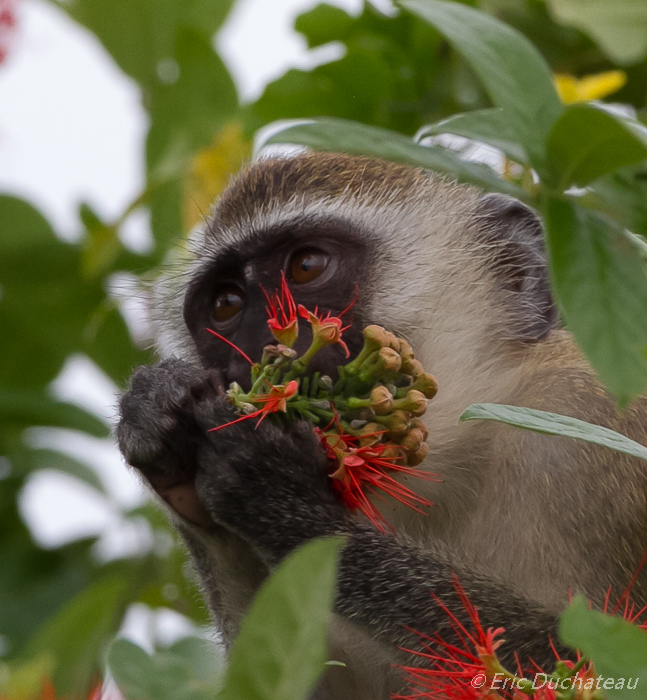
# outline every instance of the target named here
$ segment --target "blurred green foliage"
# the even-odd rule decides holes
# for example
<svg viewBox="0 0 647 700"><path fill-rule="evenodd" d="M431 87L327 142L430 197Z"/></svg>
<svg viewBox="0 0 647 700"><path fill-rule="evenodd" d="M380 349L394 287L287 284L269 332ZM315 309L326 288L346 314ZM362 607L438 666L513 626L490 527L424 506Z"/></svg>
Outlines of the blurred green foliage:
<svg viewBox="0 0 647 700"><path fill-rule="evenodd" d="M89 412L54 398L50 385L72 355L84 354L122 387L134 366L153 360L152 354L133 340L109 287L113 274L127 272L145 275L163 262L194 217L188 211L200 185L212 195L239 164L255 131L277 119L313 120L285 130L271 140L380 156L433 168L488 189L515 194L544 212L554 287L564 319L608 386L625 403L647 386L647 280L644 267L647 231L647 131L641 124L647 109L647 24L643 5L629 0L596 0L595 4L570 0L493 0L441 3L430 0L406 0L398 11L386 16L367 1L357 17L324 3L300 16L295 24L312 48L337 41L344 56L309 71L292 70L268 85L257 101L241 106L233 82L212 41L233 4L232 0L51 0L55 5L93 33L120 68L137 83L151 123L146 142L146 186L117 219L103 222L85 203L79 202L80 239L76 244L60 241L47 220L27 202L12 196L0 196L0 552L0 629L15 684L3 690L26 698L25 668L46 670L60 695L83 698L101 671L101 660L130 603L173 608L200 624L207 622L204 608L185 572L181 549L154 548L144 555L102 563L93 554L93 539L46 551L34 541L16 506L27 479L44 468L65 472L101 493L105 491L92 468L59 452L34 448L24 439L26 428L52 426L105 438L110 428ZM628 80L610 99L629 105L635 112L620 114L594 104L563 106L553 85L550 73L565 73L577 77L622 68ZM463 153L428 141L445 132L500 148L507 158L505 174L462 158ZM127 216L138 209L149 212L155 247L147 254L134 253L121 242L120 229ZM168 525L153 506L123 512L126 519L146 518L155 534L168 534ZM178 656L177 673L183 684L197 674L193 652L177 648L162 653ZM206 164L217 187L196 183ZM124 641L111 650L111 660L130 656ZM142 663L156 669L155 655ZM169 582L179 594L168 597Z"/></svg>

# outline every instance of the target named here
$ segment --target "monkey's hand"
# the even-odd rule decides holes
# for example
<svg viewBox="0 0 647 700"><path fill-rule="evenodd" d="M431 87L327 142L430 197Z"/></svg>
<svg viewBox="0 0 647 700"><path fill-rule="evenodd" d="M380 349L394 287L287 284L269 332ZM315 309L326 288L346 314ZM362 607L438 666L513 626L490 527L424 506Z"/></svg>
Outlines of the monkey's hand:
<svg viewBox="0 0 647 700"><path fill-rule="evenodd" d="M197 454L199 443L207 441L204 432L195 419L194 410L196 402L217 396L223 391L220 374L213 370L208 372L173 357L151 367L141 367L134 372L129 390L120 400L120 421L117 428L119 447L126 461L141 472L155 490L173 509L190 522L207 527L214 524L196 495L194 484L197 467Z"/></svg>
<svg viewBox="0 0 647 700"><path fill-rule="evenodd" d="M196 418L208 439L199 448L196 482L198 494L213 519L236 532L258 549L269 562L275 562L296 547L314 537L345 532L348 518L347 510L333 495L327 470L327 459L311 426L301 421L286 432L265 420L259 424L253 419L228 426L219 431L207 432L211 428L233 421L238 417L223 397L200 401L196 407Z"/></svg>

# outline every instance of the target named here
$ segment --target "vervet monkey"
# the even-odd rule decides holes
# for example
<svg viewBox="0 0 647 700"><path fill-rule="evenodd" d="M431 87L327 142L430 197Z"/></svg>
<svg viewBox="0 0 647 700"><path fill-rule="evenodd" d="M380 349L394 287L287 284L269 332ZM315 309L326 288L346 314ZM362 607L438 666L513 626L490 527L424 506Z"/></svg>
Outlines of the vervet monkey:
<svg viewBox="0 0 647 700"><path fill-rule="evenodd" d="M449 633L447 617L432 597L432 592L460 617L463 609L450 580L454 571L488 627L506 627L502 659L512 662L514 652L553 668L549 636L559 648L554 624L570 593L583 592L599 606L609 586L620 595L647 549L647 470L640 460L591 444L542 435L491 422L458 423L459 415L473 402L504 403L552 411L613 428L647 444L647 413L644 399L620 412L559 321L549 289L540 223L530 208L508 197L482 193L417 168L358 157L321 153L258 161L241 174L221 197L194 248L193 261L170 284L166 335L175 339L174 357L137 370L122 401L118 438L125 460L140 471L170 508L171 519L183 536L201 578L205 597L227 646L235 640L243 615L260 583L284 556L313 537L343 533L349 538L341 559L335 617L330 634L330 657L348 665L329 669L316 698L387 698L401 682L391 663L416 663L397 648L416 648L419 639L409 631ZM442 483L408 479L407 485L436 504L425 516L396 504L378 506L395 531L385 534L338 503L330 487L324 454L310 427L303 423L287 433L265 420L256 430L253 420L208 433L236 417L221 388L233 380L249 388L249 366L238 353L206 331L212 327L258 362L263 347L271 342L261 285L271 292L278 287L283 272L297 303L337 315L357 296L344 337L353 355L360 350L364 326L377 323L410 342L423 366L436 376L440 389L425 413L430 451L421 468L440 475ZM337 345L318 354L315 369L334 376L345 357ZM647 602L645 576L635 582L632 592L640 605ZM304 323L296 349L301 352L310 344L309 327Z"/></svg>

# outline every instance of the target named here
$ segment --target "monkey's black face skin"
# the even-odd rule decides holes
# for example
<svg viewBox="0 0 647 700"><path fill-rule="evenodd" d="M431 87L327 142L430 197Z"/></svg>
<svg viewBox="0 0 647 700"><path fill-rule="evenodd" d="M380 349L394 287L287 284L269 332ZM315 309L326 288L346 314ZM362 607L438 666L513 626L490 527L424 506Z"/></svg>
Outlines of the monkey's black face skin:
<svg viewBox="0 0 647 700"><path fill-rule="evenodd" d="M337 316L350 306L358 291L358 301L343 317L345 324L351 326L343 335L352 357L362 348L362 293L366 248L359 237L340 223L313 226L304 221L295 221L292 225L273 230L257 232L243 249L233 246L225 249L213 260L207 262L195 277L186 294L184 306L184 318L205 368L219 368L228 383L235 381L247 390L250 384L250 367L243 357L207 331L211 328L232 342L254 361L259 361L264 347L276 343L267 326L266 300L263 289L271 296L278 287L284 274L297 304L301 304L311 311L318 307L320 313ZM309 373L317 371L335 377L338 365L345 363L344 353L339 346L330 346L319 352L309 366ZM294 349L301 355L309 346L311 339L310 323L299 317L299 337Z"/></svg>

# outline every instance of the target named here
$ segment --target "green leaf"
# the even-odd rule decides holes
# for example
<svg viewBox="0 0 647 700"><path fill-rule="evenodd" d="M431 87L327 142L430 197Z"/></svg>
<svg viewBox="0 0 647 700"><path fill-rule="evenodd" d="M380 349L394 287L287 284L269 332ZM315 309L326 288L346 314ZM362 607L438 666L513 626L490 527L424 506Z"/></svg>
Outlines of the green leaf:
<svg viewBox="0 0 647 700"><path fill-rule="evenodd" d="M381 128L335 118L323 118L315 121L287 123L279 133L274 132L268 140L259 146L274 143L290 143L308 146L315 149L365 155L425 168L449 175L463 182L474 184L488 191L501 192L523 199L527 196L522 189L500 178L486 165L463 161L453 152L438 146L419 146L406 136Z"/></svg>
<svg viewBox="0 0 647 700"><path fill-rule="evenodd" d="M429 136L447 133L456 135L482 142L499 149L509 158L518 163L524 164L528 163L528 157L524 149L516 140L516 135L512 129L504 111L498 108L471 111L455 115L434 124L423 127L416 136L417 140Z"/></svg>
<svg viewBox="0 0 647 700"><path fill-rule="evenodd" d="M188 157L197 149L210 143L217 132L234 114L238 105L236 90L227 69L213 50L210 42L192 29L179 29L175 43L174 53L179 73L177 80L169 84L158 84L153 88L151 103L151 126L147 143L147 161L153 179L166 180L183 172Z"/></svg>
<svg viewBox="0 0 647 700"><path fill-rule="evenodd" d="M0 389L0 421L4 423L13 423L22 427L32 425L58 427L83 431L98 437L106 437L110 434L108 427L99 419L75 405L68 403L54 400L46 394L41 392L24 390Z"/></svg>
<svg viewBox="0 0 647 700"><path fill-rule="evenodd" d="M591 187L592 192L603 201L605 209L632 231L647 238L647 162L636 165L623 168L598 179Z"/></svg>
<svg viewBox="0 0 647 700"><path fill-rule="evenodd" d="M212 700L219 689L223 663L214 644L195 638L186 638L167 650L157 652L152 657L139 647L124 639L117 639L111 646L108 653L108 666L126 700Z"/></svg>
<svg viewBox="0 0 647 700"><path fill-rule="evenodd" d="M611 700L644 700L647 696L647 685L644 681L647 676L647 633L619 617L614 617L589 609L587 600L582 596L577 596L560 618L559 633L563 642L572 647L579 650L594 663L596 672L606 680L600 682L599 688L604 688L603 695ZM621 678L628 683L622 683L623 688L619 688ZM632 688L627 687L630 681Z"/></svg>
<svg viewBox="0 0 647 700"><path fill-rule="evenodd" d="M592 104L576 104L567 108L563 115L557 121L549 137L547 146L548 160L548 168L551 174L551 179L561 191L572 185L585 186L597 178L621 167L637 163L647 158L647 129L637 122L620 117L599 106Z"/></svg>
<svg viewBox="0 0 647 700"><path fill-rule="evenodd" d="M344 542L339 537L312 541L298 550L285 560L258 592L232 651L224 687L218 700L305 700L322 673L327 656L326 633L334 598L338 557Z"/></svg>
<svg viewBox="0 0 647 700"><path fill-rule="evenodd" d="M123 576L115 575L103 578L79 594L60 612L45 624L30 642L24 653L26 658L33 658L44 652L54 654L56 666L52 679L58 694L72 697L81 697L87 694L91 681L99 673L99 653L107 637L116 632L129 598L129 580Z"/></svg>
<svg viewBox="0 0 647 700"><path fill-rule="evenodd" d="M600 445L647 461L647 447L640 444L613 430L570 417L549 412L522 407L498 404L490 404L484 403L470 405L460 417L459 421L478 420L489 420L501 422L520 428L544 434L568 437Z"/></svg>
<svg viewBox="0 0 647 700"><path fill-rule="evenodd" d="M567 326L606 386L616 395L622 404L643 392L647 385L647 278L636 242L617 224L576 205L549 197L544 206L553 289Z"/></svg>
<svg viewBox="0 0 647 700"><path fill-rule="evenodd" d="M460 3L437 0L402 0L401 6L434 26L465 59L480 78L493 103L504 110L509 123L510 132L515 134L515 140L522 144L533 166L541 173L545 159L545 144L548 134L563 108L553 83L551 70L539 52L523 34L494 18Z"/></svg>
<svg viewBox="0 0 647 700"><path fill-rule="evenodd" d="M173 0L112 0L108 3L103 0L74 0L67 2L63 0L56 3L79 22L89 28L99 39L114 59L125 72L144 86L152 86L158 82L158 66L162 61L174 58L174 47L176 32L179 27L190 28L200 33L203 39L209 41L224 20L232 4L233 0L184 0L180 2Z"/></svg>
<svg viewBox="0 0 647 700"><path fill-rule="evenodd" d="M613 61L622 64L634 63L647 55L647 4L642 0L559 0L546 0L551 12L558 22L577 27L592 37Z"/></svg>
<svg viewBox="0 0 647 700"><path fill-rule="evenodd" d="M309 48L314 48L333 41L341 41L347 34L354 23L354 19L346 12L340 8L326 4L320 4L308 12L300 15L295 22L295 30L306 37Z"/></svg>

